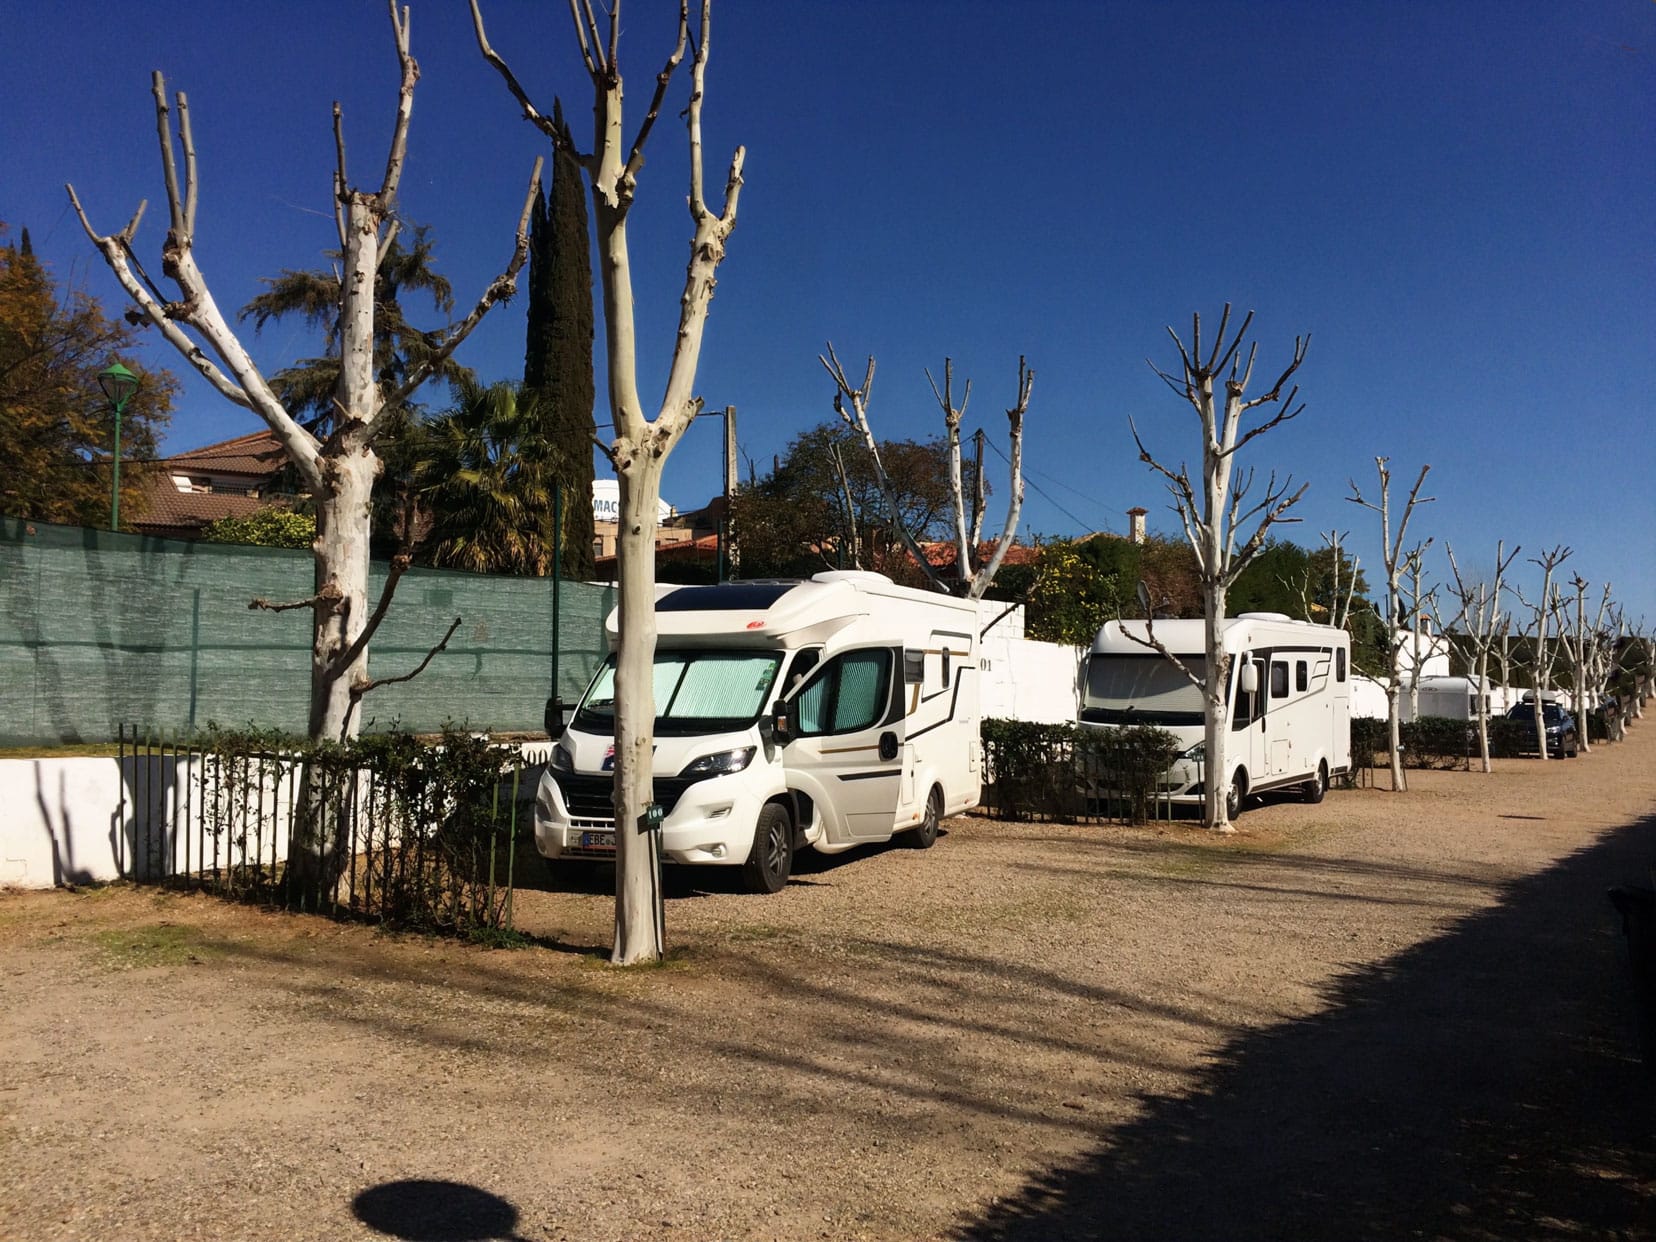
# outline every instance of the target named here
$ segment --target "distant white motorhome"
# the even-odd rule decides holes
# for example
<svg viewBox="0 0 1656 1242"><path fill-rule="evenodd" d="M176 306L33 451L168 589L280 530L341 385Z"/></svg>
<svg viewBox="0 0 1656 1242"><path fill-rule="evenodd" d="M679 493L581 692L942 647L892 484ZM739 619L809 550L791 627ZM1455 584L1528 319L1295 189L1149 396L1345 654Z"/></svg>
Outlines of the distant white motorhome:
<svg viewBox="0 0 1656 1242"><path fill-rule="evenodd" d="M1331 779L1350 769L1350 636L1342 629L1294 620L1276 613L1249 613L1221 622L1221 648L1232 657L1226 695L1229 725L1224 783L1230 816L1239 814L1248 796L1297 785L1306 801L1320 803ZM1182 753L1164 776L1161 792L1175 802L1200 806L1208 774L1205 759L1203 694L1178 667L1148 645L1145 621L1110 622L1099 631L1088 659L1079 723L1085 728L1104 729L1150 724L1175 735ZM1154 636L1199 678L1206 672L1204 621L1167 620L1154 622Z"/></svg>
<svg viewBox="0 0 1656 1242"><path fill-rule="evenodd" d="M661 595L656 605L654 797L665 813L660 835L664 857L680 864L740 865L749 890L773 893L786 885L798 846L829 854L901 834L919 849L933 845L940 820L976 807L981 791L978 685L978 608L971 602L897 586L880 574L831 571L805 581L751 581L679 588ZM551 861L614 859L614 654L599 670L562 735L536 795L535 832L538 851ZM613 652L618 617L613 612L606 624Z"/></svg>

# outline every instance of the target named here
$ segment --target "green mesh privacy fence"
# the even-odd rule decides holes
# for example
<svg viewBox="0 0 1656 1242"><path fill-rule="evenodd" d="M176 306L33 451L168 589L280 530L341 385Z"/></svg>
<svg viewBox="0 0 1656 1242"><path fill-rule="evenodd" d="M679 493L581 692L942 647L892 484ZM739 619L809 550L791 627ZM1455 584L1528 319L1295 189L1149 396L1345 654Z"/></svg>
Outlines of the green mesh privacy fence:
<svg viewBox="0 0 1656 1242"><path fill-rule="evenodd" d="M122 722L176 731L216 724L304 731L308 715L310 611L250 611L249 600L295 601L313 594L313 559L308 552L174 541L0 517L0 745L112 740ZM564 581L558 587L557 669L553 667L553 589L551 579L496 577L415 568L405 575L371 648L371 675L394 676L412 671L458 615L463 621L447 648L416 679L375 689L363 700L364 728L435 731L448 722L474 729L539 730L553 686L565 700L579 696L604 653L603 620L614 603L613 589ZM386 568L378 564L370 580L370 604L378 599Z"/></svg>

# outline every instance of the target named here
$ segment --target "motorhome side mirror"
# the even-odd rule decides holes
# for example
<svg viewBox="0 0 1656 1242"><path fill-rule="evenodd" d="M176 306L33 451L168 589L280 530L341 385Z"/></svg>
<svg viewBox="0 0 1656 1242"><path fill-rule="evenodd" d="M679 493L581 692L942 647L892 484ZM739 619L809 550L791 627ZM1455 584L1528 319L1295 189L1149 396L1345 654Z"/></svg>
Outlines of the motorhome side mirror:
<svg viewBox="0 0 1656 1242"><path fill-rule="evenodd" d="M769 726L769 732L777 745L785 745L792 740L792 735L790 730L788 712L784 709L778 709L768 722Z"/></svg>
<svg viewBox="0 0 1656 1242"><path fill-rule="evenodd" d="M550 739L556 740L561 736L567 726L568 706L560 698L554 697L546 701L543 725Z"/></svg>
<svg viewBox="0 0 1656 1242"><path fill-rule="evenodd" d="M1240 671L1239 688L1242 692L1251 695L1257 693L1259 688L1259 681L1258 666L1250 661L1244 664Z"/></svg>

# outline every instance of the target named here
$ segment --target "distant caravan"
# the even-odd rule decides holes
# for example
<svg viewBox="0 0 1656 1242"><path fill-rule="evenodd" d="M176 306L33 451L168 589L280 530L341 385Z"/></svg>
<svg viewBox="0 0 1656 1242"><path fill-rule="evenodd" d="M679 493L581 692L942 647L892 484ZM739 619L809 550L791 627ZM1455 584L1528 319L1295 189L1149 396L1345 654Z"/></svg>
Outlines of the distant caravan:
<svg viewBox="0 0 1656 1242"><path fill-rule="evenodd" d="M1225 698L1229 726L1224 773L1228 817L1235 817L1252 794L1297 786L1307 802L1320 803L1331 779L1350 770L1350 677L1349 636L1343 629L1293 620L1279 613L1247 613L1221 622L1221 647L1231 658ZM1180 804L1201 806L1208 774L1204 739L1204 693L1178 667L1148 645L1145 621L1110 622L1099 631L1088 659L1080 717L1083 729L1108 729L1139 725L1155 726L1173 734L1182 749L1159 783L1159 796ZM1185 619L1154 622L1154 637L1200 678L1206 674L1204 621Z"/></svg>

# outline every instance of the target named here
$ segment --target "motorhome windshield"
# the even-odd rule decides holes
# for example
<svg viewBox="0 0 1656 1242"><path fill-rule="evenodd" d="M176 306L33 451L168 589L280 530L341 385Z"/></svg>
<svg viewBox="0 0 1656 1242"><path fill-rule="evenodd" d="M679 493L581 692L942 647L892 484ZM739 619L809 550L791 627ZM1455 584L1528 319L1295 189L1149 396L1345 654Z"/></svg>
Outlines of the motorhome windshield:
<svg viewBox="0 0 1656 1242"><path fill-rule="evenodd" d="M1081 720L1096 723L1171 726L1200 726L1204 720L1202 691L1177 667L1156 652L1139 655L1094 654L1089 658ZM1198 677L1205 675L1205 658L1200 655L1179 655L1180 661Z"/></svg>
<svg viewBox="0 0 1656 1242"><path fill-rule="evenodd" d="M653 669L653 695L656 706L655 731L661 734L694 734L733 731L752 725L763 709L783 658L780 652L657 649ZM601 668L576 714L574 726L584 732L603 734L614 731L615 659L613 653Z"/></svg>

